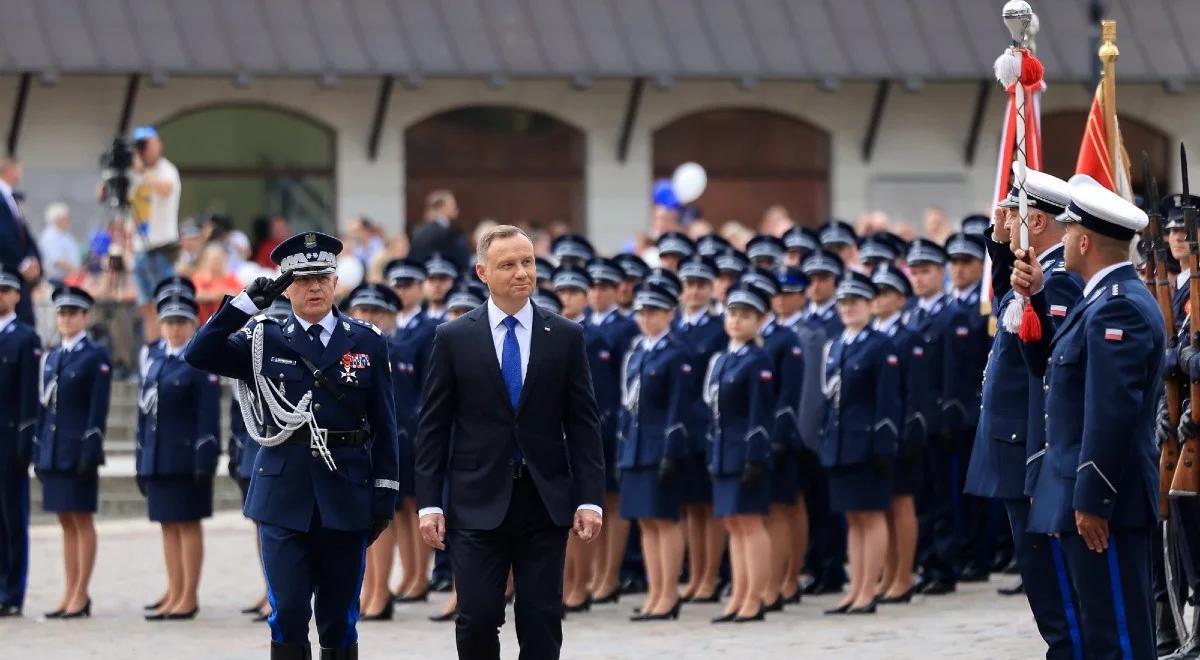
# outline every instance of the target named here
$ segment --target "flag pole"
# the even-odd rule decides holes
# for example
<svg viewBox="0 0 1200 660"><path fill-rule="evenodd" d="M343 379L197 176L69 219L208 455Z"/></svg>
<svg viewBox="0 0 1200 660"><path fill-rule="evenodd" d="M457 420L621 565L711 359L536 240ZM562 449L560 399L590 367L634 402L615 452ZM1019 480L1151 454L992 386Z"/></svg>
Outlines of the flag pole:
<svg viewBox="0 0 1200 660"><path fill-rule="evenodd" d="M1116 21L1111 19L1101 20L1101 45L1098 52L1098 56L1102 64L1101 84L1102 108L1106 134L1109 165L1114 188L1119 187L1118 180L1119 172L1123 170L1121 156L1121 144L1117 126L1116 107L1116 82L1115 65L1120 53L1115 43L1117 28Z"/></svg>

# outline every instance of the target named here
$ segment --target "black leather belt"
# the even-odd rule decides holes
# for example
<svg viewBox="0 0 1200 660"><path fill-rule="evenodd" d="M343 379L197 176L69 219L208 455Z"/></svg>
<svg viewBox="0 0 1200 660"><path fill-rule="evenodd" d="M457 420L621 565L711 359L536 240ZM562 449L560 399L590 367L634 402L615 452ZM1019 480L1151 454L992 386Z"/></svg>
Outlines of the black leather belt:
<svg viewBox="0 0 1200 660"><path fill-rule="evenodd" d="M352 447L366 445L369 439L369 435L366 430L359 429L351 431L329 431L326 436L326 443L328 447ZM295 430L284 444L300 444L306 447L311 445L311 433L307 425ZM278 433L280 429L266 427L266 435L270 436Z"/></svg>

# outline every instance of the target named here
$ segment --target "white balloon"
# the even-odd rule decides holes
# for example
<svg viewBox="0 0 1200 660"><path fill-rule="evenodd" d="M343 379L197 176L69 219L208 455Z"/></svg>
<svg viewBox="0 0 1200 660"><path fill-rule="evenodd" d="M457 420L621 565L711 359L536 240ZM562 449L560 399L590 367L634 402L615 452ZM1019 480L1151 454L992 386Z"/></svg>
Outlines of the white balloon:
<svg viewBox="0 0 1200 660"><path fill-rule="evenodd" d="M348 257L339 258L337 262L336 272L338 277L338 286L348 289L353 289L363 282L365 271L362 263L357 257L347 256Z"/></svg>
<svg viewBox="0 0 1200 660"><path fill-rule="evenodd" d="M699 198L706 189L707 181L707 176L703 167L696 162L686 162L677 167L672 176L672 188L679 203L688 204Z"/></svg>

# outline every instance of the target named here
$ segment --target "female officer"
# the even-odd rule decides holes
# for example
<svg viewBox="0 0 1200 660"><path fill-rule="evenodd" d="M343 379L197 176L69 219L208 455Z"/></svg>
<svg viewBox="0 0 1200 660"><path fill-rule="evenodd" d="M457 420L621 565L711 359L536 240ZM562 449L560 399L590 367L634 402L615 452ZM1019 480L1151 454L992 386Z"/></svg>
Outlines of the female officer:
<svg viewBox="0 0 1200 660"><path fill-rule="evenodd" d="M395 547L394 521L380 534L368 549L360 598L361 621L391 620L393 616L393 598L388 585L393 560L392 553ZM347 297L345 306L352 318L371 323L385 335L390 335L394 329L396 315L400 306L399 297L387 285L367 283L357 286Z"/></svg>
<svg viewBox="0 0 1200 660"><path fill-rule="evenodd" d="M775 597L779 586L769 584L771 547L765 523L771 497L768 479L769 433L774 405L773 374L769 358L761 346L758 331L770 305L759 289L740 284L729 293L726 304L725 329L729 342L727 349L714 357L708 368L704 396L713 411L711 431L712 452L709 467L714 479L713 489L714 515L722 520L729 532L734 591L723 616L713 619L713 623L763 620L766 601Z"/></svg>
<svg viewBox="0 0 1200 660"><path fill-rule="evenodd" d="M879 265L873 273L872 280L878 287L878 294L873 303L875 317L873 329L891 339L899 357L901 371L900 386L903 403L904 420L894 472L892 498L887 514L889 544L880 587L879 603L908 603L913 593L912 578L918 531L914 497L922 482L921 456L925 434L923 407L927 402L927 380L924 338L901 321L901 312L912 294L911 284L903 272L891 265Z"/></svg>
<svg viewBox="0 0 1200 660"><path fill-rule="evenodd" d="M850 588L837 607L827 610L827 614L866 614L875 612L876 584L882 570L888 541L885 516L892 499L891 464L896 454L902 411L899 384L899 361L891 341L870 327L870 303L877 291L869 277L857 272L848 272L836 290L838 315L845 329L831 345L826 363L824 388L829 401L820 452L821 463L828 471L831 511L846 513L848 527L847 542L850 565Z"/></svg>
<svg viewBox="0 0 1200 660"><path fill-rule="evenodd" d="M110 400L111 367L108 352L86 336L93 299L84 290L74 287L62 287L51 296L56 309L57 328L62 340L61 345L44 354L40 377L38 430L34 464L43 490L43 510L57 514L64 536L65 589L56 609L46 614L46 618L69 619L91 616L89 585L96 555L96 536L93 519L98 499L98 466L104 463L103 442Z"/></svg>
<svg viewBox="0 0 1200 660"><path fill-rule="evenodd" d="M624 364L622 381L623 385L622 443L619 449L618 464L621 482L620 515L624 518L638 521L641 534L644 564L648 579L648 593L640 610L631 621L677 619L681 601L677 589L684 553L683 532L679 520L682 503L683 459L687 452L687 434L685 428L689 382L694 376L689 353L680 340L669 334L677 303L673 289L659 284L644 283L636 290L634 300L635 318L642 335L633 344Z"/></svg>
<svg viewBox="0 0 1200 660"><path fill-rule="evenodd" d="M163 343L160 352L147 364L140 394L136 454L136 464L139 487L147 498L149 520L161 523L168 583L166 593L157 610L144 618L151 621L193 619L198 610L197 593L203 554L201 520L213 514L213 478L219 453L220 397L220 377L197 370L182 359L182 351L195 332L198 308L195 300L180 295L158 299L157 306Z"/></svg>

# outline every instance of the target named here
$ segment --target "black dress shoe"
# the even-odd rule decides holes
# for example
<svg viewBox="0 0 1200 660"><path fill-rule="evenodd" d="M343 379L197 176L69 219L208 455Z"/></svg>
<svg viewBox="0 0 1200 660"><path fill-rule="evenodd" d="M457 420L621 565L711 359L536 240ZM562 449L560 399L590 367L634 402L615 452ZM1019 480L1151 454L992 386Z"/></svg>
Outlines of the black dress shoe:
<svg viewBox="0 0 1200 660"><path fill-rule="evenodd" d="M428 619L433 622L452 622L456 620L457 614L456 610L451 611L429 616Z"/></svg>
<svg viewBox="0 0 1200 660"><path fill-rule="evenodd" d="M427 602L431 587L427 587L422 593L413 595L395 595L392 600L397 603Z"/></svg>
<svg viewBox="0 0 1200 660"><path fill-rule="evenodd" d="M68 612L64 611L58 618L63 620L67 619L90 618L91 612L91 607L92 603L90 597L84 607L80 610L73 612Z"/></svg>
<svg viewBox="0 0 1200 660"><path fill-rule="evenodd" d="M783 611L784 607L784 601L782 597L777 597L773 603L766 605L764 605L762 609L766 612L779 612Z"/></svg>
<svg viewBox="0 0 1200 660"><path fill-rule="evenodd" d="M311 647L307 642L301 643L284 643L272 641L270 656L271 660L312 660Z"/></svg>
<svg viewBox="0 0 1200 660"><path fill-rule="evenodd" d="M956 591L956 587L955 583L948 582L939 580L932 582L921 591L922 594L931 596L948 594Z"/></svg>
<svg viewBox="0 0 1200 660"><path fill-rule="evenodd" d="M195 618L198 613L199 608L198 605L188 612L176 613L168 613L164 615L163 620L174 621L191 620Z"/></svg>
<svg viewBox="0 0 1200 660"><path fill-rule="evenodd" d="M963 570L957 581L968 583L987 582L989 578L989 574L986 570L976 569Z"/></svg>
<svg viewBox="0 0 1200 660"><path fill-rule="evenodd" d="M865 606L856 608L852 607L847 609L845 613L849 615L868 614L872 614L876 613L877 609L876 603L873 601Z"/></svg>
<svg viewBox="0 0 1200 660"><path fill-rule="evenodd" d="M320 648L320 660L358 660L358 648L356 644L352 646L334 649Z"/></svg>
<svg viewBox="0 0 1200 660"><path fill-rule="evenodd" d="M0 618L20 617L22 614L22 610L19 606L11 605L0 606Z"/></svg>
<svg viewBox="0 0 1200 660"><path fill-rule="evenodd" d="M914 588L910 587L906 592L897 596L881 596L877 598L875 602L882 604L903 604L910 603L914 593Z"/></svg>
<svg viewBox="0 0 1200 660"><path fill-rule="evenodd" d="M440 578L433 581L429 587L430 590L441 593L449 592L453 586L453 581L448 578Z"/></svg>
<svg viewBox="0 0 1200 660"><path fill-rule="evenodd" d="M616 588L608 594L602 597L591 598L591 602L594 604L601 604L618 603L620 598L620 588Z"/></svg>
<svg viewBox="0 0 1200 660"><path fill-rule="evenodd" d="M156 613L151 613L144 615L144 620L149 621L163 621L166 617L166 613L162 612L158 612Z"/></svg>
<svg viewBox="0 0 1200 660"><path fill-rule="evenodd" d="M393 619L394 611L394 605L393 601L389 599L385 604L384 608L379 613L360 616L360 621L389 621Z"/></svg>
<svg viewBox="0 0 1200 660"><path fill-rule="evenodd" d="M580 603L575 605L568 605L564 603L564 612L573 613L589 611L593 601L589 597Z"/></svg>
<svg viewBox="0 0 1200 660"><path fill-rule="evenodd" d="M716 624L730 622L734 621L737 616L736 612L733 612L714 618L710 620L711 623Z"/></svg>
<svg viewBox="0 0 1200 660"><path fill-rule="evenodd" d="M1002 587L997 589L998 594L1006 596L1012 596L1024 594L1025 592L1023 581L1018 580L1015 584L1007 587Z"/></svg>
<svg viewBox="0 0 1200 660"><path fill-rule="evenodd" d="M825 615L838 615L847 613L852 604L848 603L838 607L827 609L824 612Z"/></svg>
<svg viewBox="0 0 1200 660"><path fill-rule="evenodd" d="M149 604L143 605L143 610L150 611L155 611L161 608L163 604L165 599L160 598L159 600L153 603ZM245 609L241 613L247 613ZM257 608L254 609L257 611Z"/></svg>

